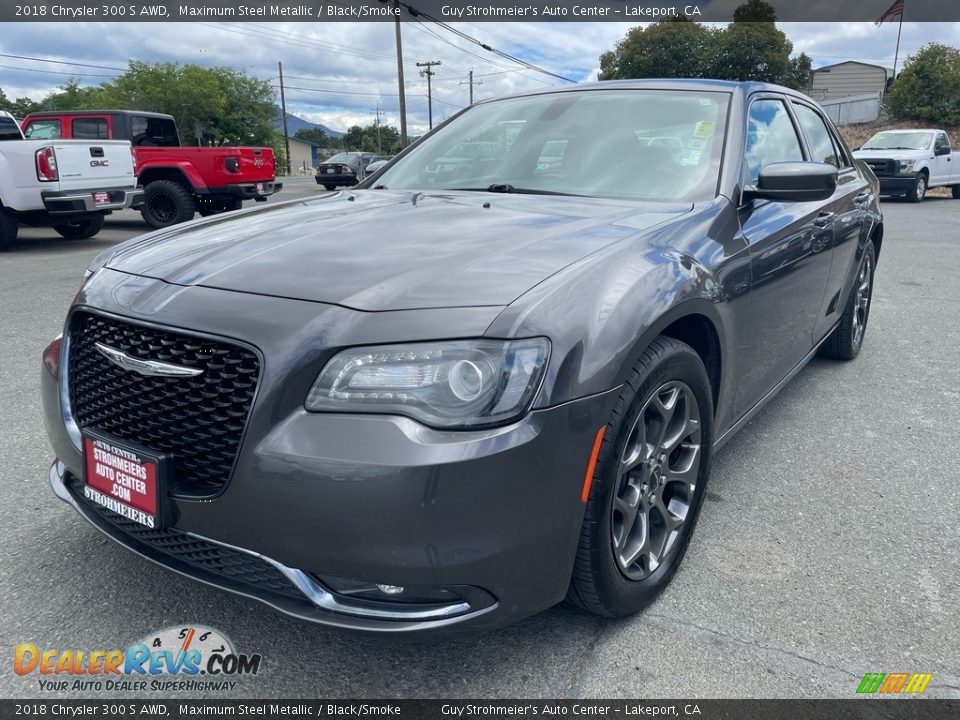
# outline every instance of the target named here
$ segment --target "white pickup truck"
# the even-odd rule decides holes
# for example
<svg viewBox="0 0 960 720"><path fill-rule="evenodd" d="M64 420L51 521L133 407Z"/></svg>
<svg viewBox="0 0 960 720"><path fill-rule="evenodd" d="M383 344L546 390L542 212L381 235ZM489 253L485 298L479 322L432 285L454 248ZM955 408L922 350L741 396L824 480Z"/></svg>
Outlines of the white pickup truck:
<svg viewBox="0 0 960 720"><path fill-rule="evenodd" d="M928 188L951 186L953 198L960 199L960 152L952 152L949 137L945 131L937 129L906 129L879 131L854 153L855 158L862 160L872 169L880 183L880 194L885 195L901 195L913 202L921 202Z"/></svg>
<svg viewBox="0 0 960 720"><path fill-rule="evenodd" d="M65 238L78 239L93 237L102 228L106 214L142 203L144 193L138 188L131 146L128 141L97 140L25 140L15 117L0 110L0 250L6 249L16 240L19 223L37 226L52 226L55 231Z"/></svg>

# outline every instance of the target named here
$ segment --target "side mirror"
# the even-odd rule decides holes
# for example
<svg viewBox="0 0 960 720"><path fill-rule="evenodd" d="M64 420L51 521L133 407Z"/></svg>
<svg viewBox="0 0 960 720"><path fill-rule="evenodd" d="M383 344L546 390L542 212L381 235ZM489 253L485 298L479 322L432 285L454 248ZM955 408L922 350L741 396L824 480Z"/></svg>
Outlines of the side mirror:
<svg viewBox="0 0 960 720"><path fill-rule="evenodd" d="M781 201L806 202L824 200L832 196L837 186L838 168L831 164L812 162L779 162L770 164L761 168L756 186L747 186L743 192L743 200L749 200L754 198Z"/></svg>
<svg viewBox="0 0 960 720"><path fill-rule="evenodd" d="M940 156L947 155L951 154L951 150L950 146L941 146L934 149L935 156Z"/></svg>

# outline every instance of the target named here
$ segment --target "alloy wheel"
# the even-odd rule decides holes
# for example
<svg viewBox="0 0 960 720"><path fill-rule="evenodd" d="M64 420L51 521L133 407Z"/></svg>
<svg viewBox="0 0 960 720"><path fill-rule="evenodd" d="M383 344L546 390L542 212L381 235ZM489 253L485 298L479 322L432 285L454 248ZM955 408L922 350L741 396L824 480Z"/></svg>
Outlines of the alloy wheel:
<svg viewBox="0 0 960 720"><path fill-rule="evenodd" d="M869 255L865 255L860 271L857 278L854 299L854 310L852 319L853 339L853 346L858 347L862 341L867 321L871 297L872 267Z"/></svg>
<svg viewBox="0 0 960 720"><path fill-rule="evenodd" d="M616 495L612 504L611 530L614 555L621 572L630 580L643 580L655 571L679 538L693 503L700 466L701 432L699 405L692 390L682 381L670 381L660 386L646 401L631 429L619 461Z"/></svg>
<svg viewBox="0 0 960 720"><path fill-rule="evenodd" d="M163 192L155 192L149 202L151 212L158 222L166 224L174 221L177 214L177 209L175 200L170 194Z"/></svg>

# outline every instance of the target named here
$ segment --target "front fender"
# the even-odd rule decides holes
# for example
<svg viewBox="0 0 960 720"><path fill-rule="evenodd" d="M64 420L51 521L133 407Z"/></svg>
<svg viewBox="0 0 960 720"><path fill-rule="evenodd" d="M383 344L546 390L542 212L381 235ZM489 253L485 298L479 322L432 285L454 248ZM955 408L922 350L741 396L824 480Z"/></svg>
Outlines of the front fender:
<svg viewBox="0 0 960 720"><path fill-rule="evenodd" d="M610 390L622 384L639 357L652 340L675 322L693 314L704 317L712 326L719 340L722 368L732 368L727 339L733 335L734 316L731 305L745 299L749 284L749 258L744 241L738 238L735 211L725 200L704 211L650 233L629 238L560 272L504 310L486 331L489 336L514 337L545 335L552 340L552 353L545 380L534 406L545 407ZM718 405L733 394L728 379L735 375L725 371Z"/></svg>

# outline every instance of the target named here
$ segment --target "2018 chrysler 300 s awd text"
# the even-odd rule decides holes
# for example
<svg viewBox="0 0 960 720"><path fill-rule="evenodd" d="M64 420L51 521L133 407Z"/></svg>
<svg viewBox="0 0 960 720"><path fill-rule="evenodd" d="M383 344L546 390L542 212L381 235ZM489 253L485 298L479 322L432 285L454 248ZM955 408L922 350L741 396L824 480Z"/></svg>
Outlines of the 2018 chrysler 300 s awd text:
<svg viewBox="0 0 960 720"><path fill-rule="evenodd" d="M452 632L496 626L568 600L604 617L634 613L651 602L677 572L703 501L712 455L817 352L849 361L861 351L883 232L876 177L849 152L830 122L809 98L776 85L648 80L589 84L479 103L452 118L354 189L209 219L133 239L98 256L70 309L62 335L44 352L43 395L49 435L57 456L48 477L55 493L110 538L165 567L327 626L393 633ZM467 159L445 174L430 170L463 143L493 143L499 151Z"/></svg>

